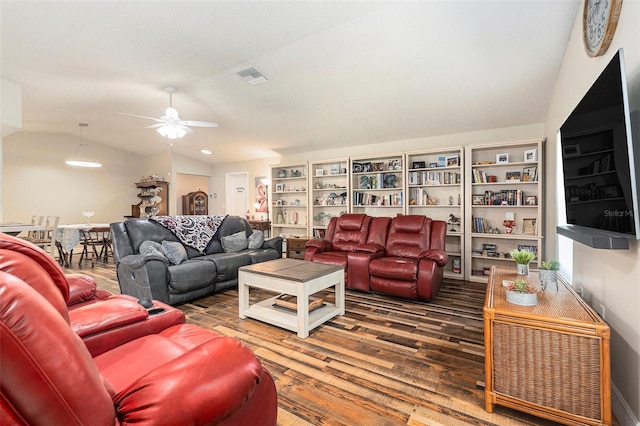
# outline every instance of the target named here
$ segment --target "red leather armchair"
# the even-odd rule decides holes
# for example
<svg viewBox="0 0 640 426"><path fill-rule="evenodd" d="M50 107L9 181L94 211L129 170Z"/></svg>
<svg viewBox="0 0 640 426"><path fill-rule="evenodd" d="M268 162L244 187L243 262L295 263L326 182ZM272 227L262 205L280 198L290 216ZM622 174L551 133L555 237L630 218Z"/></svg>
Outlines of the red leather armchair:
<svg viewBox="0 0 640 426"><path fill-rule="evenodd" d="M65 275L57 262L40 248L24 240L0 233L0 269L20 278L32 287L54 306L58 307L59 314L70 321L71 327L84 341L91 354L95 356L124 343L145 335L158 333L171 326L185 323L184 313L177 309L157 301L153 302L153 311L146 309L138 303L136 298L126 295L114 295L97 289L95 281L89 276L81 274Z"/></svg>
<svg viewBox="0 0 640 426"><path fill-rule="evenodd" d="M352 252L360 245L365 244L369 233L369 227L373 217L363 214L345 214L339 217L332 217L326 230L324 239L316 239L310 240L306 243L305 260L336 265L343 267L345 271L345 282L348 282L349 277L348 266L348 255Z"/></svg>
<svg viewBox="0 0 640 426"><path fill-rule="evenodd" d="M408 215L392 217L386 239L384 254L371 259L369 263L369 284L370 290L410 299L418 299L429 301L433 299L442 285L444 268L447 262L448 257L444 250L446 234L446 222L435 220L419 215Z"/></svg>
<svg viewBox="0 0 640 426"><path fill-rule="evenodd" d="M0 339L2 343L0 354L0 422L4 425L68 425L75 424L96 425L151 424L230 425L276 425L277 396L273 379L250 350L234 339L187 324L175 325L159 333L138 338L92 358L83 342L71 328L64 314L66 308L59 297L57 303L52 303L19 277L0 271Z"/></svg>

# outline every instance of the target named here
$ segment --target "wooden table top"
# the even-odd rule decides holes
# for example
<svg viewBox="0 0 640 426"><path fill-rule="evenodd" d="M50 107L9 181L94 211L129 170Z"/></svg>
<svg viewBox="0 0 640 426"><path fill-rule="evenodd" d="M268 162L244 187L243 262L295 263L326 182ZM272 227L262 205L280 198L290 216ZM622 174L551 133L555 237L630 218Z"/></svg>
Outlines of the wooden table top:
<svg viewBox="0 0 640 426"><path fill-rule="evenodd" d="M312 280L337 271L343 271L343 268L339 266L288 258L283 258L246 266L239 267L239 271L243 271L278 278L299 282L304 282Z"/></svg>

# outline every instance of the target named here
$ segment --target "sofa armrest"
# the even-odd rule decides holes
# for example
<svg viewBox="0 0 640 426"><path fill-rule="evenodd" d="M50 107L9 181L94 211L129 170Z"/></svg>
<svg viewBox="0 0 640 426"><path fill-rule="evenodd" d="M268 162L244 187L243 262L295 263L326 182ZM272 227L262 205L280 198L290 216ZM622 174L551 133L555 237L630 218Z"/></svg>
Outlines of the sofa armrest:
<svg viewBox="0 0 640 426"><path fill-rule="evenodd" d="M70 306L79 303L91 300L96 298L97 285L94 279L88 275L84 274L65 274L68 283L69 293L69 298L66 305Z"/></svg>
<svg viewBox="0 0 640 426"><path fill-rule="evenodd" d="M280 254L281 256L282 252L283 238L279 236L278 237L268 238L270 239L265 239L263 244L261 248L265 249L269 249L269 248L277 250Z"/></svg>
<svg viewBox="0 0 640 426"><path fill-rule="evenodd" d="M229 337L221 337L204 343L187 352L170 362L150 372L116 394L113 399L118 419L124 424L132 424L160 418L164 424L217 424L240 408L252 394L256 387L263 379L263 367L250 350L237 340ZM179 410L175 402L179 400Z"/></svg>
<svg viewBox="0 0 640 426"><path fill-rule="evenodd" d="M434 261L439 267L444 267L448 261L448 256L445 251L437 249L432 250L427 250L419 254L419 259L429 259Z"/></svg>
<svg viewBox="0 0 640 426"><path fill-rule="evenodd" d="M169 263L166 258L157 256L129 255L122 258L117 266L117 275L120 288L122 294L127 294L139 299L146 297L153 299L159 300L165 303L169 303L168 288L168 267Z"/></svg>
<svg viewBox="0 0 640 426"><path fill-rule="evenodd" d="M306 242L305 247L307 249L311 248L315 248L318 250L315 252L332 251L332 243L329 241L321 239L311 239Z"/></svg>
<svg viewBox="0 0 640 426"><path fill-rule="evenodd" d="M136 300L122 297L114 297L95 304L80 307L69 312L70 321L72 328L80 337L84 337L109 330L129 324L146 320L149 315L146 309L139 304Z"/></svg>
<svg viewBox="0 0 640 426"><path fill-rule="evenodd" d="M377 244L363 244L357 246L355 251L357 252L374 254L373 253L385 252L384 251L384 247L381 246Z"/></svg>

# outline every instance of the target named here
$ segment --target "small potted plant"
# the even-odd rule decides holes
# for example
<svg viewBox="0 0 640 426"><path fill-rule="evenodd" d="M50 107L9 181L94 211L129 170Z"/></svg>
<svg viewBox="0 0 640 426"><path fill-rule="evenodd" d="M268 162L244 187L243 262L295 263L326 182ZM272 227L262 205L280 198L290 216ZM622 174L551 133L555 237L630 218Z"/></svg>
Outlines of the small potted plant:
<svg viewBox="0 0 640 426"><path fill-rule="evenodd" d="M559 262L554 260L546 261L542 261L539 266L539 278L543 285L543 291L548 283L557 283L557 272L559 268Z"/></svg>
<svg viewBox="0 0 640 426"><path fill-rule="evenodd" d="M517 265L517 275L528 275L529 269L529 263L535 259L536 255L535 253L526 249L519 250L515 249L510 251L510 255L515 261Z"/></svg>
<svg viewBox="0 0 640 426"><path fill-rule="evenodd" d="M503 226L505 226L505 229L507 234L511 234L514 232L515 228L515 221L513 220L505 219L503 222Z"/></svg>
<svg viewBox="0 0 640 426"><path fill-rule="evenodd" d="M537 290L532 284L528 284L524 279L518 278L507 286L506 299L508 302L524 306L533 306L537 305Z"/></svg>

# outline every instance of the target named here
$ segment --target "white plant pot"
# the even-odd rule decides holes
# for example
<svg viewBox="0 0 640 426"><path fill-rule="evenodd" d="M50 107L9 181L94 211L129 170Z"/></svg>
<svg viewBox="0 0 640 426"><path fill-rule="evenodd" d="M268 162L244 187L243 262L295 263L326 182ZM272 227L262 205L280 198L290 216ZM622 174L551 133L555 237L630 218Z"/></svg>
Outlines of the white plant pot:
<svg viewBox="0 0 640 426"><path fill-rule="evenodd" d="M516 264L517 268L517 275L528 275L529 273L529 265L527 264Z"/></svg>
<svg viewBox="0 0 640 426"><path fill-rule="evenodd" d="M557 280L557 270L546 270L540 269L539 272L539 278L541 282L550 283L555 283Z"/></svg>
<svg viewBox="0 0 640 426"><path fill-rule="evenodd" d="M522 293L514 291L509 291L509 289L506 293L506 300L511 303L523 306L533 306L537 305L537 293Z"/></svg>

